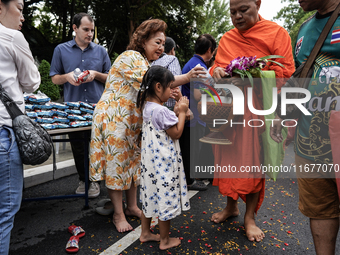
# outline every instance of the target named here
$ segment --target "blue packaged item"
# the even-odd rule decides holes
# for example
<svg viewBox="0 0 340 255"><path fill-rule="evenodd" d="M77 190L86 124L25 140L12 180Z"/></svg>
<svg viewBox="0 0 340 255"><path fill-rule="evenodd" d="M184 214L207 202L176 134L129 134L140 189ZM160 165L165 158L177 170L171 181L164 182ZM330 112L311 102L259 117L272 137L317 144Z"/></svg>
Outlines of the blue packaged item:
<svg viewBox="0 0 340 255"><path fill-rule="evenodd" d="M89 109L81 107L80 110L83 112L93 114L94 112L94 110Z"/></svg>
<svg viewBox="0 0 340 255"><path fill-rule="evenodd" d="M28 101L31 102L38 104L44 104L48 102L50 102L50 98L48 97L43 93L39 91L38 92L37 94L32 94L34 95L29 96Z"/></svg>
<svg viewBox="0 0 340 255"><path fill-rule="evenodd" d="M76 114L80 115L81 113L81 111L76 109L66 109L65 112L67 112L69 114Z"/></svg>
<svg viewBox="0 0 340 255"><path fill-rule="evenodd" d="M69 114L64 111L54 109L50 110L53 112L53 115L65 117L69 116L67 115Z"/></svg>
<svg viewBox="0 0 340 255"><path fill-rule="evenodd" d="M55 122L68 123L71 121L67 118L60 117L58 116L54 116L53 119Z"/></svg>
<svg viewBox="0 0 340 255"><path fill-rule="evenodd" d="M81 127L88 126L88 121L73 121L72 123L71 121L69 125L72 127Z"/></svg>
<svg viewBox="0 0 340 255"><path fill-rule="evenodd" d="M49 104L53 107L51 108L58 109L68 109L69 107L67 105L59 103L53 102L52 102Z"/></svg>
<svg viewBox="0 0 340 255"><path fill-rule="evenodd" d="M49 110L51 111L39 110L35 110L36 114L37 112L38 117L52 117L54 113L52 112L54 111Z"/></svg>
<svg viewBox="0 0 340 255"><path fill-rule="evenodd" d="M48 110L52 109L52 106L47 103L48 104L33 104L35 110L36 109L44 110Z"/></svg>
<svg viewBox="0 0 340 255"><path fill-rule="evenodd" d="M84 108L94 109L93 105L80 101L80 107L86 107Z"/></svg>
<svg viewBox="0 0 340 255"><path fill-rule="evenodd" d="M79 120L84 121L87 120L83 117L79 115L75 115L71 114L66 117L71 120Z"/></svg>
<svg viewBox="0 0 340 255"><path fill-rule="evenodd" d="M71 126L69 124L61 123L55 123L53 124L57 127L55 128L68 128Z"/></svg>
<svg viewBox="0 0 340 255"><path fill-rule="evenodd" d="M26 115L31 118L35 118L38 117L37 113L35 112L26 111Z"/></svg>
<svg viewBox="0 0 340 255"><path fill-rule="evenodd" d="M42 127L48 130L50 129L54 129L57 127L55 125L51 124L40 124Z"/></svg>
<svg viewBox="0 0 340 255"><path fill-rule="evenodd" d="M78 102L65 102L65 105L69 106L71 108L75 109L79 109L80 107L80 103Z"/></svg>
<svg viewBox="0 0 340 255"><path fill-rule="evenodd" d="M83 117L87 120L92 120L93 119L93 115L91 114L85 114L81 116Z"/></svg>
<svg viewBox="0 0 340 255"><path fill-rule="evenodd" d="M29 104L25 104L25 110L34 110L34 105Z"/></svg>
<svg viewBox="0 0 340 255"><path fill-rule="evenodd" d="M50 118L46 118L38 117L36 118L36 122L41 123L46 123L51 124L55 122L54 119Z"/></svg>

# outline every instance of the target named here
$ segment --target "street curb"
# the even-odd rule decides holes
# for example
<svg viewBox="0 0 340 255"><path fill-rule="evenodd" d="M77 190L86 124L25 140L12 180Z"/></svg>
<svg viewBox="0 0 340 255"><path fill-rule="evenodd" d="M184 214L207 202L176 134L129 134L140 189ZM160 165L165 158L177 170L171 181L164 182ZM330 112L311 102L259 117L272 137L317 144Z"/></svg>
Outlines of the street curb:
<svg viewBox="0 0 340 255"><path fill-rule="evenodd" d="M48 164L50 165L46 165L28 169L24 171L24 187L27 188L34 186L53 180L53 164ZM77 173L75 166L74 159L69 159L71 160L68 160L56 163L57 167L57 169L54 175L54 179L58 179L67 176Z"/></svg>

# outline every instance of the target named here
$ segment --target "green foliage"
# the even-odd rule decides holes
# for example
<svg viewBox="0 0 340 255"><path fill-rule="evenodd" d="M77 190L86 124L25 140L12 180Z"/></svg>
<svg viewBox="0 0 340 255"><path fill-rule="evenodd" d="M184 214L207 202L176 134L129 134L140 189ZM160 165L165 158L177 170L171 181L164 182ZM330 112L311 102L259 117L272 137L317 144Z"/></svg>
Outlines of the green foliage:
<svg viewBox="0 0 340 255"><path fill-rule="evenodd" d="M38 90L39 90L48 96L53 101L57 101L60 97L60 89L58 85L53 84L49 75L50 68L50 64L45 60L41 60L43 61L41 62L38 69L40 73L41 77L41 82L40 86Z"/></svg>
<svg viewBox="0 0 340 255"><path fill-rule="evenodd" d="M304 21L308 19L309 17L315 13L315 11L309 12L304 12L303 10L296 1L297 0L281 0L282 3L288 3L288 6L282 8L277 14L274 18L274 20L277 19L284 19L284 23L283 27L289 32L291 38L293 51L294 51L295 45L297 39L297 35L300 27Z"/></svg>
<svg viewBox="0 0 340 255"><path fill-rule="evenodd" d="M231 23L229 7L228 1L224 0L218 1L220 0L209 0L201 9L204 18L204 22L198 29L199 34L203 34L207 33L212 35L216 40L218 42L224 33L228 31L234 27Z"/></svg>

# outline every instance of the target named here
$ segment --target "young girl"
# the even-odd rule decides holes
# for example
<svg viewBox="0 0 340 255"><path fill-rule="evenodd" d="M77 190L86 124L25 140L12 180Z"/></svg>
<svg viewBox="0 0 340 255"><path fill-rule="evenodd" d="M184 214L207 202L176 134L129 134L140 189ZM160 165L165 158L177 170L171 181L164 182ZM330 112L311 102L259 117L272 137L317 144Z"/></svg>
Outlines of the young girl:
<svg viewBox="0 0 340 255"><path fill-rule="evenodd" d="M178 246L181 242L179 238L169 238L170 220L181 214L181 210L190 210L189 198L187 192L187 188L178 138L181 136L184 126L185 118L189 102L186 97L182 97L177 103L176 108L178 116L162 104L170 98L170 87L174 80L174 77L168 69L160 66L152 66L145 74L141 85L141 89L138 94L137 105L143 112L142 140L141 151L141 165L140 196L142 204L142 215L141 220L142 230L140 238L140 242L153 241L160 241L159 249L164 250L173 247ZM152 217L158 217L159 223L160 235L151 234L150 225Z"/></svg>

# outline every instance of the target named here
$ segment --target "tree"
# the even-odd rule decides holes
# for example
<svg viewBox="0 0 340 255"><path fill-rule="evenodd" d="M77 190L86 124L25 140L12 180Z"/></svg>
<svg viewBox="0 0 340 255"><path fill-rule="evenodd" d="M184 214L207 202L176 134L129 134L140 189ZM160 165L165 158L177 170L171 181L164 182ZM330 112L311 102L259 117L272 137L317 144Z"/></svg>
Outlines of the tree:
<svg viewBox="0 0 340 255"><path fill-rule="evenodd" d="M50 64L46 60L42 60L42 61L40 64L38 69L40 73L41 79L41 83L39 87L39 90L48 96L53 101L57 101L60 97L60 89L58 85L53 84L49 75L50 68Z"/></svg>
<svg viewBox="0 0 340 255"><path fill-rule="evenodd" d="M233 26L230 22L230 14L229 10L230 10L229 6L228 1L222 0L221 1L217 0L210 0L200 9L204 13L203 16L205 20L202 26L198 27L199 34L203 34L207 33L212 35L218 42L223 34L233 28Z"/></svg>
<svg viewBox="0 0 340 255"><path fill-rule="evenodd" d="M284 19L284 23L283 27L289 32L291 38L293 50L294 50L298 32L300 27L304 21L308 19L309 17L315 13L315 11L311 12L304 12L303 10L296 1L297 0L281 0L282 3L286 2L290 4L289 5L281 9L274 18L274 20L277 19Z"/></svg>

